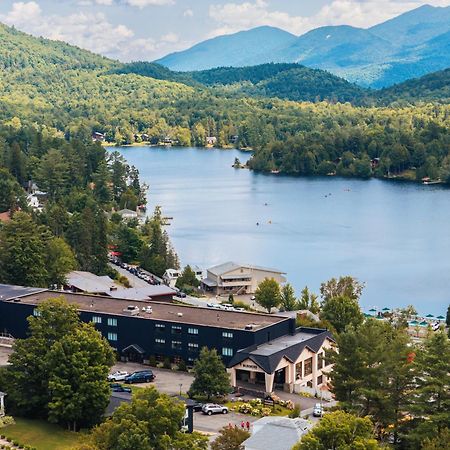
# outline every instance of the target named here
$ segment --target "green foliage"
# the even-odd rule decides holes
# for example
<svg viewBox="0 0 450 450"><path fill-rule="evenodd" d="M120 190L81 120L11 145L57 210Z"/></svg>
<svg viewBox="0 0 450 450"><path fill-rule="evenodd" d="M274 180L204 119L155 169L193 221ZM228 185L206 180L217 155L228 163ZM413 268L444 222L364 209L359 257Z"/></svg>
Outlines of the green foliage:
<svg viewBox="0 0 450 450"><path fill-rule="evenodd" d="M121 404L112 415L111 419L96 427L92 433L92 442L96 450L127 450L131 449L138 450L169 449L180 450L207 450L207 438L195 433L191 435L181 433L180 426L185 414L185 405L165 394L161 394L153 387L141 389L134 394L131 402Z"/></svg>
<svg viewBox="0 0 450 450"><path fill-rule="evenodd" d="M5 283L27 286L46 287L53 285L63 286L67 273L74 269L76 265L72 250L62 238L54 237L46 226L36 224L27 213L17 212L11 221L6 224L0 231L0 280Z"/></svg>
<svg viewBox="0 0 450 450"><path fill-rule="evenodd" d="M283 309L285 311L293 311L299 309L297 300L295 296L295 292L291 284L287 283L281 288L280 303L280 309Z"/></svg>
<svg viewBox="0 0 450 450"><path fill-rule="evenodd" d="M230 378L220 357L217 353L217 349L210 349L203 347L199 355L199 358L195 361L193 369L194 379L189 391L189 395L193 397L202 397L206 396L209 401L212 396L219 396L228 393L230 389Z"/></svg>
<svg viewBox="0 0 450 450"><path fill-rule="evenodd" d="M340 277L338 281L334 278L322 284L320 289L322 298L320 314L320 319L329 322L338 333L342 332L350 325L356 326L362 323L363 317L358 301L364 286L352 277L347 276L345 277Z"/></svg>
<svg viewBox="0 0 450 450"><path fill-rule="evenodd" d="M279 306L281 301L281 296L280 287L276 280L267 278L259 284L257 289L255 293L255 299L258 304L266 309L270 313L272 309Z"/></svg>
<svg viewBox="0 0 450 450"><path fill-rule="evenodd" d="M107 341L102 338L92 324L84 324L80 322L76 308L67 304L63 298L51 298L37 307L37 314L28 318L30 335L27 339L16 340L5 376L5 380L11 409L27 417L42 417L54 422L65 424L68 428L76 430L80 426L91 426L100 420L108 403L110 394L107 376L114 361L113 352Z"/></svg>
<svg viewBox="0 0 450 450"><path fill-rule="evenodd" d="M199 286L200 282L196 277L195 273L188 264L183 270L181 274L178 278L176 282L176 287L184 291L191 291Z"/></svg>
<svg viewBox="0 0 450 450"><path fill-rule="evenodd" d="M14 211L19 208L23 209L26 208L26 201L24 193L21 187L15 178L11 175L7 169L0 168L0 213L11 210Z"/></svg>
<svg viewBox="0 0 450 450"><path fill-rule="evenodd" d="M250 433L247 431L236 426L224 426L219 432L218 436L211 444L211 450L243 450L243 442L250 437Z"/></svg>
<svg viewBox="0 0 450 450"><path fill-rule="evenodd" d="M373 431L373 425L371 421L368 417L358 417L343 411L336 411L325 415L319 423L301 439L299 443L294 446L292 450L327 450L331 449L338 450L373 450L381 448L374 438Z"/></svg>
<svg viewBox="0 0 450 450"><path fill-rule="evenodd" d="M313 293L310 293L308 288L306 285L305 287L301 292L301 296L299 300L298 301L298 309L303 310L308 310L313 313L316 314L318 313L320 309L319 304L317 300L317 295Z"/></svg>

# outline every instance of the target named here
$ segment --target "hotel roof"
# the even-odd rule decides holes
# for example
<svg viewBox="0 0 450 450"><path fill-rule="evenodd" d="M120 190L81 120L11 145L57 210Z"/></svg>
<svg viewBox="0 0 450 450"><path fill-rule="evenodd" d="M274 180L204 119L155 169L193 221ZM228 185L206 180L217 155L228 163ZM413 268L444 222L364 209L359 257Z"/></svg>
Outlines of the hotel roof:
<svg viewBox="0 0 450 450"><path fill-rule="evenodd" d="M277 316L264 314L221 310L180 305L169 303L116 299L104 296L82 294L34 289L21 288L16 292L21 295L9 295L6 301L21 297L19 303L23 304L38 305L48 299L62 296L71 304L76 304L80 311L130 317L137 319L164 321L201 326L209 326L243 330L246 326L251 325L253 331L287 320L286 318ZM139 308L139 315L133 315L126 311L129 306ZM151 307L152 313L142 311L143 307ZM5 292L10 292L12 287L8 286ZM0 285L0 297L3 293L1 284Z"/></svg>
<svg viewBox="0 0 450 450"><path fill-rule="evenodd" d="M259 266L244 264L240 264L233 262L227 262L222 264L214 266L208 269L208 271L218 276L222 275L237 269L242 268L252 270L258 270L262 271L275 273L284 274L285 272L276 269Z"/></svg>

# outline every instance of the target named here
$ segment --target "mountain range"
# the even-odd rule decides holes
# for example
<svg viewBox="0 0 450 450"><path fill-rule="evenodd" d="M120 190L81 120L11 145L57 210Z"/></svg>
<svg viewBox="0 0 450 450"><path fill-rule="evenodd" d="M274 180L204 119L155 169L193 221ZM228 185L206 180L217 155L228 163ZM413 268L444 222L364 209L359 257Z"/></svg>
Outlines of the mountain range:
<svg viewBox="0 0 450 450"><path fill-rule="evenodd" d="M250 66L272 62L279 63L299 63L308 67L326 70L349 81L365 87L378 88L387 87L411 78L419 77L431 72L441 70L450 66L450 7L436 7L425 5L368 29L358 28L346 25L320 27L298 37L290 33L276 28L265 26L229 35L217 37L200 43L187 50L167 55L156 62L172 70L181 71L193 71L224 67L237 67Z"/></svg>

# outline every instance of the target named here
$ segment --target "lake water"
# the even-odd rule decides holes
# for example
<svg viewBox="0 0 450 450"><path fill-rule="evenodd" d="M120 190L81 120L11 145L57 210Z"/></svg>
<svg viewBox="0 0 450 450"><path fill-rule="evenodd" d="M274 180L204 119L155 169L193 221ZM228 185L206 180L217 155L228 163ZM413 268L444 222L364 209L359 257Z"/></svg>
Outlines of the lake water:
<svg viewBox="0 0 450 450"><path fill-rule="evenodd" d="M309 178L260 174L231 168L236 156L245 162L251 155L235 150L190 149L145 147L117 148L140 171L141 179L149 184L149 214L157 204L163 206L163 214L174 218L168 232L183 265L194 264L204 268L230 260L282 269L298 293L306 285L317 293L321 282L342 275L352 275L367 284L360 302L365 309L414 305L423 314L444 314L450 301L450 190L437 186L375 180L340 179L335 177Z"/></svg>

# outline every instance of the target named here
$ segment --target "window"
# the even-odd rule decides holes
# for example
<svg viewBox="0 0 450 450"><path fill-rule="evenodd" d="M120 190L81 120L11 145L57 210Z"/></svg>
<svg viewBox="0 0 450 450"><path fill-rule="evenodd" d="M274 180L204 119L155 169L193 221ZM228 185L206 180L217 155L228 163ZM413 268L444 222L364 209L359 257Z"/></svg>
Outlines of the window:
<svg viewBox="0 0 450 450"><path fill-rule="evenodd" d="M223 347L222 350L222 356L233 356L233 349L231 348Z"/></svg>
<svg viewBox="0 0 450 450"><path fill-rule="evenodd" d="M200 346L196 343L188 343L188 350L191 351L197 351L199 347Z"/></svg>
<svg viewBox="0 0 450 450"><path fill-rule="evenodd" d="M117 333L113 333L109 332L107 336L107 339L110 341L117 341L118 338Z"/></svg>
<svg viewBox="0 0 450 450"><path fill-rule="evenodd" d="M197 335L198 335L199 331L197 328L188 328L188 334Z"/></svg>
<svg viewBox="0 0 450 450"><path fill-rule="evenodd" d="M165 339L157 338L156 337L155 342L156 344L160 345L164 345L165 343Z"/></svg>
<svg viewBox="0 0 450 450"><path fill-rule="evenodd" d="M92 322L96 324L101 324L102 322L102 318L99 316L93 316L92 318Z"/></svg>
<svg viewBox="0 0 450 450"><path fill-rule="evenodd" d="M40 317L41 315L41 313L36 307L33 311L33 315L36 317Z"/></svg>
<svg viewBox="0 0 450 450"><path fill-rule="evenodd" d="M108 318L107 321L108 326L112 326L116 327L117 325L117 319L115 318Z"/></svg>
<svg viewBox="0 0 450 450"><path fill-rule="evenodd" d="M321 375L317 377L317 385L321 385L323 382L323 376Z"/></svg>
<svg viewBox="0 0 450 450"><path fill-rule="evenodd" d="M155 326L156 330L159 331L163 331L165 330L165 326L164 324L156 323Z"/></svg>
<svg viewBox="0 0 450 450"><path fill-rule="evenodd" d="M304 361L304 376L310 375L312 372L312 357L311 357Z"/></svg>
<svg viewBox="0 0 450 450"><path fill-rule="evenodd" d="M325 364L325 352L323 352L318 355L317 365L317 369L319 370L323 368Z"/></svg>
<svg viewBox="0 0 450 450"><path fill-rule="evenodd" d="M172 334L181 334L182 332L182 327L180 326L172 326Z"/></svg>
<svg viewBox="0 0 450 450"><path fill-rule="evenodd" d="M301 360L300 362L296 364L295 368L296 372L296 380L297 380L301 379L303 375L302 374L302 369L303 363Z"/></svg>
<svg viewBox="0 0 450 450"><path fill-rule="evenodd" d="M232 339L233 337L233 333L231 332L222 332L222 337L228 339Z"/></svg>
<svg viewBox="0 0 450 450"><path fill-rule="evenodd" d="M181 350L182 348L182 342L178 341L172 341L172 349L177 350Z"/></svg>

